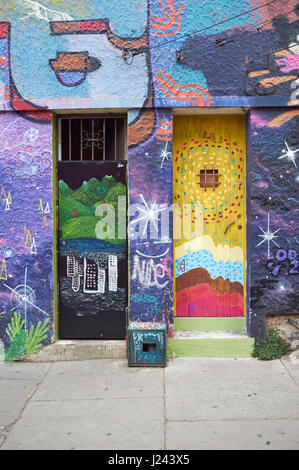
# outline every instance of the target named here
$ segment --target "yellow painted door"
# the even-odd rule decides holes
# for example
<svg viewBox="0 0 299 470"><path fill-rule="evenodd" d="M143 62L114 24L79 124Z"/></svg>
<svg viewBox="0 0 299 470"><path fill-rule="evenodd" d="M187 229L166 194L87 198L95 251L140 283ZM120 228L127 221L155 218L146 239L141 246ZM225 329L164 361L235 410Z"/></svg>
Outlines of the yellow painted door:
<svg viewBox="0 0 299 470"><path fill-rule="evenodd" d="M245 315L246 233L245 192L245 124L244 117L240 115L206 115L202 116L177 116L174 123L174 143L173 150L174 172L174 216L175 312L176 316L241 316Z"/></svg>

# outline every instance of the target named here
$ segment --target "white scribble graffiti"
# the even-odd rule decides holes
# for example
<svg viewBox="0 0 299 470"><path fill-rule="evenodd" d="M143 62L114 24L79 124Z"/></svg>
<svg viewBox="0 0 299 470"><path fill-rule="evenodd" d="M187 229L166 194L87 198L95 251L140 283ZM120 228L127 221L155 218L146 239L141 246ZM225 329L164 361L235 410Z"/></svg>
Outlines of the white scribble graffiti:
<svg viewBox="0 0 299 470"><path fill-rule="evenodd" d="M48 313L41 309L35 305L35 292L27 283L27 268L25 268L24 283L17 286L13 288L4 283L4 286L12 292L11 302L12 306L11 310L20 310L24 311L25 327L25 331L27 331L27 308L32 307L40 312L44 315L48 316Z"/></svg>
<svg viewBox="0 0 299 470"><path fill-rule="evenodd" d="M164 266L160 263L155 264L154 259L144 260L140 261L139 256L135 254L134 258L133 267L132 280L136 280L145 287L157 287L160 289L164 288L168 283L169 281L167 280L161 284L159 283L159 279L165 279L165 270Z"/></svg>
<svg viewBox="0 0 299 470"><path fill-rule="evenodd" d="M35 16L36 18L50 22L51 21L63 21L72 20L73 18L69 15L65 13L54 10L44 6L38 2L37 1L27 0L22 0L27 4L28 4L29 13L24 17L20 18L22 20L29 18L27 17Z"/></svg>

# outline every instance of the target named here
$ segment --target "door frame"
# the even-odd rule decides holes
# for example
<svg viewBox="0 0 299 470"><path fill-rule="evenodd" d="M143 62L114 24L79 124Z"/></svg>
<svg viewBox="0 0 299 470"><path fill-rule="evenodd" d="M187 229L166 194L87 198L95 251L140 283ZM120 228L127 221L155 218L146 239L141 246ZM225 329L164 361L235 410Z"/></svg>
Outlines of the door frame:
<svg viewBox="0 0 299 470"><path fill-rule="evenodd" d="M241 324L240 319L245 320L246 329L249 331L250 296L248 279L250 279L250 268L249 264L250 254L250 229L247 218L250 193L250 180L248 152L248 114L249 108L232 107L228 108L219 108L212 107L208 108L199 108L195 109L187 108L173 108L173 117L174 123L176 118L182 116L191 118L202 115L230 116L239 115L244 116L244 156L245 160L244 165L245 176L244 174L245 193L244 200L245 219L246 227L245 232L244 281L243 289L244 301L244 315L240 317L191 317L194 319L198 319L204 327L198 329L206 329L210 330L219 329L212 326L220 321L220 329L225 329L223 320L231 319L230 323L236 325L236 328L232 327L232 329L242 329L237 327ZM173 291L174 313L176 310L175 274L175 247L173 247L173 277L174 281ZM178 317L174 314L174 319L179 319L184 320L184 317ZM175 123L172 128L175 129Z"/></svg>
<svg viewBox="0 0 299 470"><path fill-rule="evenodd" d="M124 152L125 160L118 160L126 163L126 183L127 191L126 202L128 208L128 114L127 110L120 110L116 109L111 112L111 110L95 109L90 113L85 109L80 110L56 110L52 111L52 204L53 222L52 226L53 234L53 251L52 255L53 273L53 337L55 342L60 340L59 329L60 321L59 317L60 313L59 308L59 263L58 256L59 252L58 213L58 156L60 152L61 140L61 135L59 122L61 118L65 117L74 118L82 118L86 117L91 118L123 117L125 120L125 137ZM127 237L127 280L128 278L127 293L126 321L128 324L129 298L129 240ZM126 216L126 225L128 228L128 210Z"/></svg>

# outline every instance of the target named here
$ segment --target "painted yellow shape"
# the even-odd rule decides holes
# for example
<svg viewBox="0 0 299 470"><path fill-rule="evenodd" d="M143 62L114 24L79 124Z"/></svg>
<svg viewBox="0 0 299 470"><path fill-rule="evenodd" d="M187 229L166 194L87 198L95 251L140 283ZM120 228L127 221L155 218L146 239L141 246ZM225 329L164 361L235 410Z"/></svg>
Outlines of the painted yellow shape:
<svg viewBox="0 0 299 470"><path fill-rule="evenodd" d="M201 250L207 250L211 252L216 262L221 260L225 261L230 260L231 262L242 261L243 259L243 250L238 246L231 248L227 245L223 244L215 245L215 244L211 236L207 235L202 235L185 242L175 248L175 258L177 259L189 253L194 253Z"/></svg>
<svg viewBox="0 0 299 470"><path fill-rule="evenodd" d="M244 116L238 115L202 115L200 116L177 116L174 121L173 158L174 171L173 176L173 182L174 205L178 207L178 213L182 215L174 218L174 258L177 259L186 254L186 249L195 252L204 249L209 250L213 255L216 261L222 260L241 261L244 267L244 281L246 272L246 224L245 201L245 123ZM204 183L204 177L200 177L200 171L217 170L219 186L210 187L202 187ZM183 227L183 216L190 211L191 219L190 229ZM202 224L195 220L196 210L202 209ZM244 307L245 305L245 288L244 290Z"/></svg>
<svg viewBox="0 0 299 470"><path fill-rule="evenodd" d="M10 192L9 192L6 199L7 204L11 204L12 202L12 200Z"/></svg>
<svg viewBox="0 0 299 470"><path fill-rule="evenodd" d="M7 271L6 262L4 258L2 261L2 265L1 269L0 278L2 280L7 280Z"/></svg>
<svg viewBox="0 0 299 470"><path fill-rule="evenodd" d="M39 202L38 213L44 213L42 199L40 199Z"/></svg>
<svg viewBox="0 0 299 470"><path fill-rule="evenodd" d="M25 248L30 249L32 249L32 240L31 235L29 230L26 230L26 231Z"/></svg>

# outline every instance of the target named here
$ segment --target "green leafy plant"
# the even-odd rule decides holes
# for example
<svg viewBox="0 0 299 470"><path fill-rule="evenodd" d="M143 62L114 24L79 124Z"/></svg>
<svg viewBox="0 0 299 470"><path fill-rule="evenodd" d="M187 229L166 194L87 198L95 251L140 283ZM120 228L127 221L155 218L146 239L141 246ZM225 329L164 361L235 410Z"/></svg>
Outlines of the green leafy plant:
<svg viewBox="0 0 299 470"><path fill-rule="evenodd" d="M11 342L9 347L5 354L5 362L13 361L17 361L22 359L24 353L25 341L25 332L23 328L25 321L21 319L21 315L15 312L11 320L6 329L6 332Z"/></svg>
<svg viewBox="0 0 299 470"><path fill-rule="evenodd" d="M6 329L6 332L11 342L9 347L5 354L5 362L21 360L24 354L29 355L35 354L42 346L42 341L47 338L47 333L50 328L48 324L50 320L48 317L43 323L39 321L36 326L32 325L29 331L24 330L25 321L18 312L14 312L14 314Z"/></svg>
<svg viewBox="0 0 299 470"><path fill-rule="evenodd" d="M290 352L290 347L289 343L280 336L277 331L273 329L269 329L266 334L266 338L265 341L259 341L255 346L252 355L253 357L257 357L260 360L269 360L278 359L282 356Z"/></svg>
<svg viewBox="0 0 299 470"><path fill-rule="evenodd" d="M16 361L20 361L22 358L24 354L25 338L25 332L22 328L11 343L8 349L5 354L5 362Z"/></svg>
<svg viewBox="0 0 299 470"><path fill-rule="evenodd" d="M25 322L24 318L22 321L20 313L14 312L14 314L11 320L6 329L6 333L8 334L9 338L11 341L11 343L22 329L25 323Z"/></svg>
<svg viewBox="0 0 299 470"><path fill-rule="evenodd" d="M26 334L25 349L26 355L31 355L36 353L42 346L42 341L47 338L47 333L50 328L51 327L47 326L50 320L48 317L43 323L39 321L36 326L35 328L33 324L30 329Z"/></svg>

